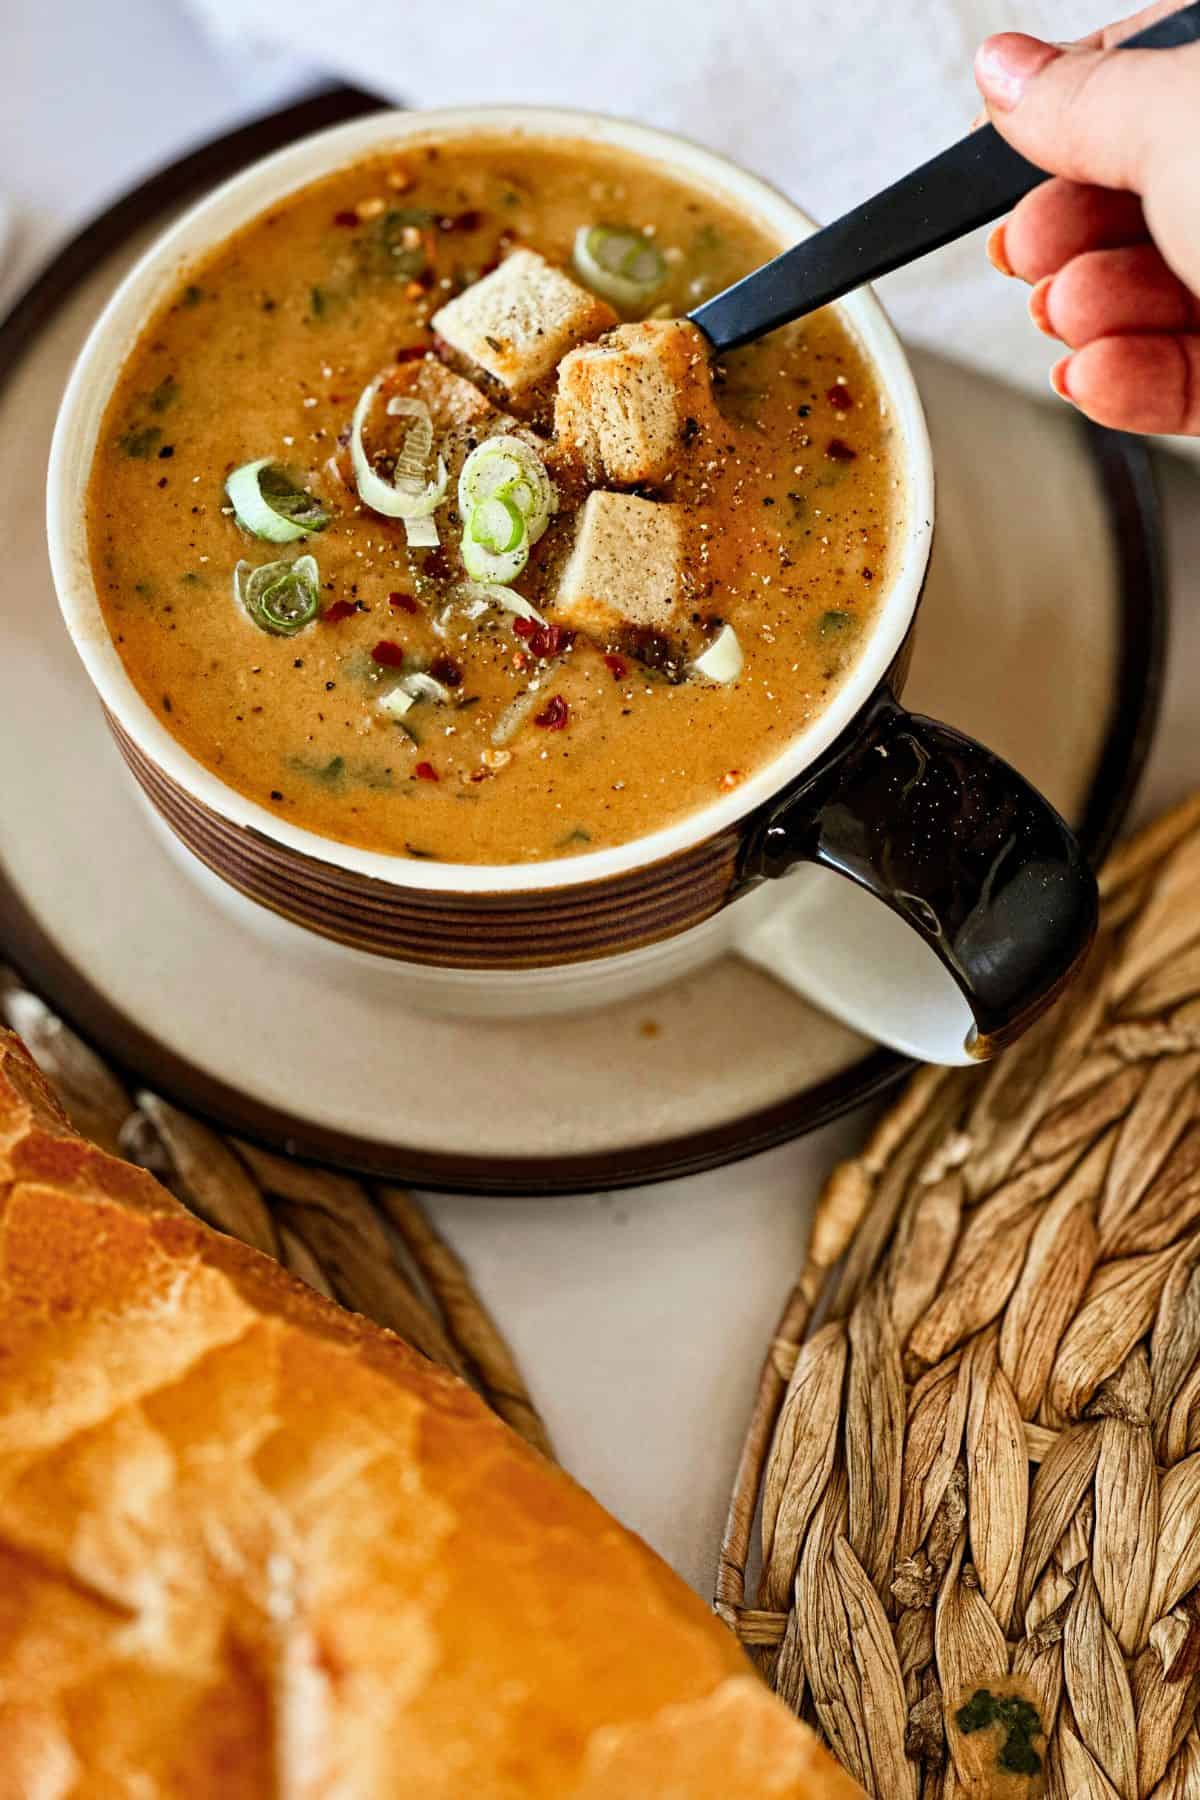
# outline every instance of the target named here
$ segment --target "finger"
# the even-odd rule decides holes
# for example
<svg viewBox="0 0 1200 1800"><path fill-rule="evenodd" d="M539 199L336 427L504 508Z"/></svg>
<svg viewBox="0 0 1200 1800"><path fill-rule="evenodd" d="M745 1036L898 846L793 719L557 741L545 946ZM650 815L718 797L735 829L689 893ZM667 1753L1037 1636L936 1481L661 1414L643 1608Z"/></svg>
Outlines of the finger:
<svg viewBox="0 0 1200 1800"><path fill-rule="evenodd" d="M986 39L976 56L976 76L995 126L1016 149L1040 167L1075 181L1137 192L1144 192L1151 163L1188 154L1193 133L1189 123L1191 100L1200 82L1200 43L1169 51L1133 50L1122 48L1067 50L1021 34L1005 33Z"/></svg>
<svg viewBox="0 0 1200 1800"><path fill-rule="evenodd" d="M1188 288L1169 270L1160 253L1149 243L1137 246L1090 252L1077 257L1035 287L1029 301L1030 314L1042 330L1076 349L1095 340L1126 333L1182 333L1200 330L1200 307Z"/></svg>
<svg viewBox="0 0 1200 1800"><path fill-rule="evenodd" d="M1146 239L1148 235L1140 201L1135 195L1055 178L1044 183L1025 196L1002 227L997 249L1007 265L1007 271L1031 283L1040 281L1085 251L1119 247Z"/></svg>
<svg viewBox="0 0 1200 1800"><path fill-rule="evenodd" d="M1139 433L1200 436L1200 335L1161 335L1114 336L1095 341L1058 363L1050 376L1057 392L1099 424Z"/></svg>

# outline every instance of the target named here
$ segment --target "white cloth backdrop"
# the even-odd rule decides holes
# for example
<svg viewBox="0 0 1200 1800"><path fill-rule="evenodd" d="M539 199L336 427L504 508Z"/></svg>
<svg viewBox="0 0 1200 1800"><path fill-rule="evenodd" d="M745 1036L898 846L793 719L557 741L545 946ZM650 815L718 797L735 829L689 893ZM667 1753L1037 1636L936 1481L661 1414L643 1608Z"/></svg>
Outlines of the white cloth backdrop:
<svg viewBox="0 0 1200 1800"><path fill-rule="evenodd" d="M826 222L964 133L981 104L970 73L974 48L991 31L1018 27L1061 42L1106 22L1105 0L812 0L604 0L588 7L569 0L353 0L288 0L188 0L222 38L237 44L242 60L253 45L302 47L307 60L398 100L420 105L509 102L577 105L628 116L694 136L779 183L817 219ZM879 284L881 293L903 335L1041 392L1056 351L1025 316L1024 289L991 270L978 234Z"/></svg>

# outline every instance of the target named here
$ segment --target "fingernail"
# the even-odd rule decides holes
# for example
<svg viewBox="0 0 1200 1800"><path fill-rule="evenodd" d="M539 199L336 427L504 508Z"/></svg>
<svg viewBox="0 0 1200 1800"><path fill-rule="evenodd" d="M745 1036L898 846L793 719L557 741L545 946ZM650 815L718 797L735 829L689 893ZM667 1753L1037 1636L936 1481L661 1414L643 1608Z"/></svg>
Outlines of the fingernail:
<svg viewBox="0 0 1200 1800"><path fill-rule="evenodd" d="M1048 337L1054 338L1058 336L1050 321L1048 299L1054 276L1047 276L1038 282L1031 291L1028 302L1029 314L1036 326Z"/></svg>
<svg viewBox="0 0 1200 1800"><path fill-rule="evenodd" d="M1014 273L1007 256L1005 240L1005 224L1001 223L992 230L986 242L986 253L993 266L1005 276L1012 277Z"/></svg>
<svg viewBox="0 0 1200 1800"><path fill-rule="evenodd" d="M1063 358L1052 367L1049 377L1051 386L1056 394L1061 398L1068 401L1073 400L1069 389L1068 372L1072 357L1068 356Z"/></svg>
<svg viewBox="0 0 1200 1800"><path fill-rule="evenodd" d="M1064 53L1059 47L1021 33L1000 33L985 40L976 53L975 74L978 85L991 106L1001 111L1011 111L1019 103L1029 82L1051 61Z"/></svg>

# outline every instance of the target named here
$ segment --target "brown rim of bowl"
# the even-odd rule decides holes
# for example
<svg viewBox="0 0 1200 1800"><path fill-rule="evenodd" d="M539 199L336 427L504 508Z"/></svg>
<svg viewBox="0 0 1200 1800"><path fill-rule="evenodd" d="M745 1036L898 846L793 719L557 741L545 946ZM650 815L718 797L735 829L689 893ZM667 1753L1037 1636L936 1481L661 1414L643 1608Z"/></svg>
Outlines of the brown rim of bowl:
<svg viewBox="0 0 1200 1800"><path fill-rule="evenodd" d="M181 1058L118 1009L60 952L0 871L0 952L88 1040L136 1085L146 1083L221 1127L303 1158L429 1188L497 1195L560 1195L652 1183L714 1168L787 1142L886 1092L912 1071L909 1059L878 1049L837 1075L738 1120L681 1138L572 1157L487 1158L418 1151L361 1140L264 1107ZM1118 658L1111 721L1076 832L1094 864L1099 862L1117 834L1146 761L1159 714L1167 634L1167 610L1159 514L1149 454L1140 441L1084 424L1110 510L1119 582L1123 649ZM213 139L164 167L92 220L36 276L0 323L0 386L81 282L133 235L167 211L260 157L309 133L383 107L378 97L351 87L332 87Z"/></svg>

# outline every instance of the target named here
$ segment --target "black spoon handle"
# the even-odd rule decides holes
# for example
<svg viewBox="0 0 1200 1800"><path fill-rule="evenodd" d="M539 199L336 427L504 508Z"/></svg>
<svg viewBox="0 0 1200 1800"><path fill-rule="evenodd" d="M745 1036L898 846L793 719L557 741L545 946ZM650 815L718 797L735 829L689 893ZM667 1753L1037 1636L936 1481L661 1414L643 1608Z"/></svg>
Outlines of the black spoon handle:
<svg viewBox="0 0 1200 1800"><path fill-rule="evenodd" d="M704 332L717 352L733 349L837 299L1003 215L1048 175L1014 151L991 125L981 127L844 216L698 307L688 317ZM1194 2L1123 41L1122 48L1168 49L1200 40L1200 0Z"/></svg>

